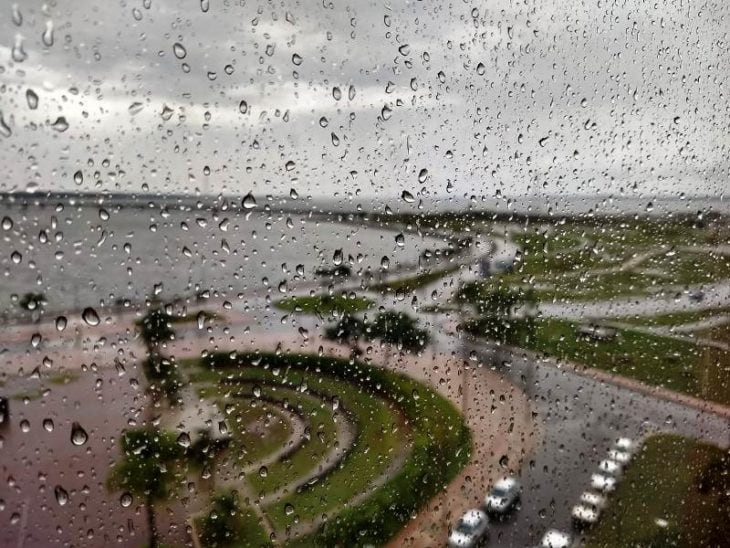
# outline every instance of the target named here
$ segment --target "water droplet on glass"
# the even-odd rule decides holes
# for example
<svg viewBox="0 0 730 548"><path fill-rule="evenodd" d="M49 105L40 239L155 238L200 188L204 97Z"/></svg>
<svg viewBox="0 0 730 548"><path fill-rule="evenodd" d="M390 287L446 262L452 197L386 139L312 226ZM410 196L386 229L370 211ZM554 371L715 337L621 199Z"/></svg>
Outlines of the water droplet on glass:
<svg viewBox="0 0 730 548"><path fill-rule="evenodd" d="M20 423L20 427L22 432L25 433L29 432L30 428L30 424L28 420L27 419L23 419Z"/></svg>
<svg viewBox="0 0 730 548"><path fill-rule="evenodd" d="M348 98L351 102L355 97L356 93L355 87L352 85L351 84L348 88Z"/></svg>
<svg viewBox="0 0 730 548"><path fill-rule="evenodd" d="M419 170L418 179L419 183L423 183L426 182L428 176L428 172L426 168Z"/></svg>
<svg viewBox="0 0 730 548"><path fill-rule="evenodd" d="M507 467L509 463L509 459L507 455L503 455L499 460L499 464L502 468L506 468Z"/></svg>
<svg viewBox="0 0 730 548"><path fill-rule="evenodd" d="M62 332L60 331L66 330L65 329L67 325L67 318L64 316L60 316L55 319L55 324L57 331Z"/></svg>
<svg viewBox="0 0 730 548"><path fill-rule="evenodd" d="M296 165L294 161L290 160L286 162L285 167L286 171L290 171L294 170Z"/></svg>
<svg viewBox="0 0 730 548"><path fill-rule="evenodd" d="M15 264L20 264L22 261L22 255L21 253L17 251L13 251L11 254L11 261Z"/></svg>
<svg viewBox="0 0 730 548"><path fill-rule="evenodd" d="M11 52L11 58L16 62L20 63L27 59L27 55L24 49L23 44L23 38L20 36L16 36Z"/></svg>
<svg viewBox="0 0 730 548"><path fill-rule="evenodd" d="M68 492L62 487L59 485L54 488L54 492L57 502L60 506L64 506L68 503L69 497Z"/></svg>
<svg viewBox="0 0 730 548"><path fill-rule="evenodd" d="M38 95L31 89L27 89L26 92L26 99L28 106L31 110L35 110L38 107L39 99Z"/></svg>
<svg viewBox="0 0 730 548"><path fill-rule="evenodd" d="M323 116L319 120L319 125L323 128L327 127L328 126L328 122L327 118Z"/></svg>
<svg viewBox="0 0 730 548"><path fill-rule="evenodd" d="M73 422L72 425L71 434L70 438L73 445L77 446L81 446L85 444L88 440L88 435L86 431L82 428L78 422Z"/></svg>
<svg viewBox="0 0 730 548"><path fill-rule="evenodd" d="M21 26L23 21L23 17L18 5L19 4L13 4L12 9L12 19L13 23L17 26Z"/></svg>
<svg viewBox="0 0 730 548"><path fill-rule="evenodd" d="M144 104L140 102L133 102L128 108L128 112L133 116L137 114L143 110L144 106Z"/></svg>
<svg viewBox="0 0 730 548"><path fill-rule="evenodd" d="M256 201L253 195L249 191L249 193L245 195L242 201L242 205L243 209L252 209L256 207L257 205Z"/></svg>
<svg viewBox="0 0 730 548"><path fill-rule="evenodd" d="M405 202L409 203L413 203L415 200L414 196L409 192L409 191L405 190L402 193L402 198Z"/></svg>
<svg viewBox="0 0 730 548"><path fill-rule="evenodd" d="M286 515L290 515L294 513L294 507L292 504L288 503L286 504L285 505L285 513Z"/></svg>
<svg viewBox="0 0 730 548"><path fill-rule="evenodd" d="M68 129L69 125L65 117L61 116L56 118L56 119L51 126L55 131L62 132L66 131Z"/></svg>
<svg viewBox="0 0 730 548"><path fill-rule="evenodd" d="M14 224L11 218L7 216L6 216L4 217L3 217L1 225L3 230L8 231L12 229Z"/></svg>
<svg viewBox="0 0 730 548"><path fill-rule="evenodd" d="M142 15L141 11L137 8L133 8L132 11L133 18L137 21L141 21L142 19Z"/></svg>
<svg viewBox="0 0 730 548"><path fill-rule="evenodd" d="M83 310L82 314L82 318L87 325L92 326L96 326L100 324L100 319L96 311L92 307L88 307Z"/></svg>
<svg viewBox="0 0 730 548"><path fill-rule="evenodd" d="M333 86L332 92L333 98L338 101L341 99L342 95L342 93L339 87L335 86L334 88Z"/></svg>
<svg viewBox="0 0 730 548"><path fill-rule="evenodd" d="M262 477L266 477L268 474L268 470L266 466L261 466L259 470L259 475Z"/></svg>
<svg viewBox="0 0 730 548"><path fill-rule="evenodd" d="M478 75L484 75L486 70L485 65L481 62L479 62L476 68L476 71Z"/></svg>
<svg viewBox="0 0 730 548"><path fill-rule="evenodd" d="M31 337L31 344L33 348L36 348L41 344L42 340L42 336L38 333L34 333Z"/></svg>
<svg viewBox="0 0 730 548"><path fill-rule="evenodd" d="M387 270L389 269L390 261L388 257L387 256L383 256L380 263L381 267L383 270Z"/></svg>
<svg viewBox="0 0 730 548"><path fill-rule="evenodd" d="M12 131L5 121L2 113L0 110L0 136L4 137L6 138L11 136L12 135Z"/></svg>
<svg viewBox="0 0 730 548"><path fill-rule="evenodd" d="M200 0L200 4L201 10L203 13L207 13L209 9L209 0Z"/></svg>
<svg viewBox="0 0 730 548"><path fill-rule="evenodd" d="M398 233L400 234L396 235L395 240L396 245L400 247L403 247L405 242L404 236L402 233Z"/></svg>
<svg viewBox="0 0 730 548"><path fill-rule="evenodd" d="M298 54L296 53L292 55L292 63L297 66L301 65L303 60L301 56Z"/></svg>
<svg viewBox="0 0 730 548"><path fill-rule="evenodd" d="M408 44L402 44L398 49L399 53L403 56L407 56L410 52L410 48Z"/></svg>
<svg viewBox="0 0 730 548"><path fill-rule="evenodd" d="M52 47L54 42L53 22L49 20L50 21L46 21L46 27L42 35L42 40L43 44L47 47Z"/></svg>
<svg viewBox="0 0 730 548"><path fill-rule="evenodd" d="M383 106L381 112L381 116L383 120L389 120L392 114L392 110L388 105L384 105L386 106Z"/></svg>
<svg viewBox="0 0 730 548"><path fill-rule="evenodd" d="M120 505L125 508L130 507L133 501L133 498L131 494L127 492L126 492L121 495L120 500Z"/></svg>
<svg viewBox="0 0 730 548"><path fill-rule="evenodd" d="M441 83L445 83L446 77L445 73L443 71L439 71L437 75L438 79Z"/></svg>
<svg viewBox="0 0 730 548"><path fill-rule="evenodd" d="M239 104L239 112L243 114L246 114L248 111L248 105L246 101L245 100L241 100Z"/></svg>
<svg viewBox="0 0 730 548"><path fill-rule="evenodd" d="M42 425L44 429L48 432L52 432L54 429L54 423L52 419L48 418L47 418L43 420Z"/></svg>
<svg viewBox="0 0 730 548"><path fill-rule="evenodd" d="M183 59L187 56L187 52L185 48L181 43L177 42L173 44L173 52L176 58L179 59Z"/></svg>
<svg viewBox="0 0 730 548"><path fill-rule="evenodd" d="M342 264L343 260L343 253L342 249L338 249L334 251L333 258L332 260L334 265L338 266Z"/></svg>
<svg viewBox="0 0 730 548"><path fill-rule="evenodd" d="M262 391L260 386L258 385L254 385L252 389L253 396L258 398L261 397Z"/></svg>
<svg viewBox="0 0 730 548"><path fill-rule="evenodd" d="M186 448L191 446L191 440L189 435L185 431L178 436L177 441L178 445L179 445Z"/></svg>
<svg viewBox="0 0 730 548"><path fill-rule="evenodd" d="M83 175L82 171L79 170L74 173L73 177L75 184L79 185L83 183Z"/></svg>

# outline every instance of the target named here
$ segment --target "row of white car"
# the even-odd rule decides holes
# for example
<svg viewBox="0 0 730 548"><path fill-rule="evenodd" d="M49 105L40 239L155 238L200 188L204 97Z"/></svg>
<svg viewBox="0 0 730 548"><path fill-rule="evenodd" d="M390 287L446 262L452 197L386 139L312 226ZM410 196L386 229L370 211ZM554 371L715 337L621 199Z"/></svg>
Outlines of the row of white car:
<svg viewBox="0 0 730 548"><path fill-rule="evenodd" d="M573 507L571 512L574 527L579 530L596 523L606 505L606 495L613 491L624 470L639 449L639 444L630 438L622 437L617 440L608 452L607 457L598 464L598 472L592 474L590 481L591 489L582 494L577 505ZM483 508L469 510L460 518L456 525L450 532L448 543L449 548L472 548L485 542L489 532L489 515L503 516L515 509L520 500L521 486L515 478L507 477L498 481L484 500ZM549 529L542 538L538 548L572 548L576 542L572 535L555 529Z"/></svg>

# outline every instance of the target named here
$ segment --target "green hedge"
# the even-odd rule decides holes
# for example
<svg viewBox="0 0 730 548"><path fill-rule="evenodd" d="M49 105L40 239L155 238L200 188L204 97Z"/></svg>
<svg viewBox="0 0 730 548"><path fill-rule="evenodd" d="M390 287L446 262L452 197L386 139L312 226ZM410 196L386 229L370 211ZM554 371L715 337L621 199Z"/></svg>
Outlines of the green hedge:
<svg viewBox="0 0 730 548"><path fill-rule="evenodd" d="M413 430L413 445L411 455L393 478L360 504L345 509L329 519L318 531L288 543L293 546L355 546L384 543L396 533L418 509L447 485L470 459L471 435L461 416L453 405L428 387L406 376L356 361L308 354L280 354L251 352L234 355L219 353L204 358L207 365L214 368L246 367L277 368L291 368L330 376L347 381L395 402L410 422Z"/></svg>

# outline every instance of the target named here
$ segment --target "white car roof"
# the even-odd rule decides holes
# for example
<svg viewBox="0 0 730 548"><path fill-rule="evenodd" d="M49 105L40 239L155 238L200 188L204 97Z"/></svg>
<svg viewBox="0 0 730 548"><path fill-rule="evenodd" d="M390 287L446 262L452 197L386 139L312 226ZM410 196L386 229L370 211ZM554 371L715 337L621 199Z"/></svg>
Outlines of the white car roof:
<svg viewBox="0 0 730 548"><path fill-rule="evenodd" d="M486 520L487 518L486 514L482 511L478 509L470 509L462 516L461 521L472 526Z"/></svg>
<svg viewBox="0 0 730 548"><path fill-rule="evenodd" d="M580 502L583 503L595 506L604 506L606 499L602 495L589 491L588 491L581 494L580 498Z"/></svg>
<svg viewBox="0 0 730 548"><path fill-rule="evenodd" d="M590 506L582 505L575 505L572 510L572 516L578 519L589 521L595 521L598 519L599 515L598 511L594 507Z"/></svg>
<svg viewBox="0 0 730 548"><path fill-rule="evenodd" d="M621 464L615 460L609 459L605 459L599 463L599 469L609 471L613 471L621 469Z"/></svg>
<svg viewBox="0 0 730 548"><path fill-rule="evenodd" d="M541 543L542 546L548 548L564 548L569 546L572 538L567 534L557 530L551 529L546 532L543 537Z"/></svg>
<svg viewBox="0 0 730 548"><path fill-rule="evenodd" d="M507 490L511 489L517 485L517 479L510 477L506 477L508 478L503 478L496 482L494 486L495 488L499 488Z"/></svg>
<svg viewBox="0 0 730 548"><path fill-rule="evenodd" d="M630 438L626 437L621 437L616 440L616 441L614 445L618 448L627 449L631 449L635 446L635 442Z"/></svg>

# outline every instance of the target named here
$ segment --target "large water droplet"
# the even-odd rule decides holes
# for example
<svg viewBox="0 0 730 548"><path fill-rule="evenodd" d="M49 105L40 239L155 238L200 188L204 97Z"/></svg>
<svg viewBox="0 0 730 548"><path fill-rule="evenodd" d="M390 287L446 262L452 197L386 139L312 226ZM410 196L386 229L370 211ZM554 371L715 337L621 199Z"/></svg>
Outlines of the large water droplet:
<svg viewBox="0 0 730 548"><path fill-rule="evenodd" d="M383 270L387 270L389 269L390 261L388 257L387 256L383 256L380 263Z"/></svg>
<svg viewBox="0 0 730 548"><path fill-rule="evenodd" d="M83 310L82 315L82 319L90 326L95 326L99 325L100 319L96 311L92 307L88 307Z"/></svg>
<svg viewBox="0 0 730 548"><path fill-rule="evenodd" d="M395 240L396 245L400 247L403 247L405 242L404 235L401 233L400 233L396 235Z"/></svg>
<svg viewBox="0 0 730 548"><path fill-rule="evenodd" d="M187 52L185 48L181 43L177 42L173 44L173 52L176 58L179 59L183 59L187 56Z"/></svg>
<svg viewBox="0 0 730 548"><path fill-rule="evenodd" d="M290 515L294 513L294 507L292 504L288 503L286 504L285 505L285 513L286 515Z"/></svg>
<svg viewBox="0 0 730 548"><path fill-rule="evenodd" d="M339 87L335 86L334 88L333 86L332 92L333 98L338 101L341 99L342 95L342 93Z"/></svg>
<svg viewBox="0 0 730 548"><path fill-rule="evenodd" d="M408 191L407 190L403 190L401 198L406 202L409 203L413 203L415 200L414 196Z"/></svg>
<svg viewBox="0 0 730 548"><path fill-rule="evenodd" d="M241 100L239 104L239 112L243 114L246 114L248 111L248 105L246 101L245 100Z"/></svg>
<svg viewBox="0 0 730 548"><path fill-rule="evenodd" d="M70 438L73 445L77 446L81 446L85 444L88 440L88 434L81 426L78 422L73 422L72 425L71 434Z"/></svg>
<svg viewBox="0 0 730 548"><path fill-rule="evenodd" d="M423 183L426 182L428 176L428 172L426 168L419 170L418 179L419 183Z"/></svg>
<svg viewBox="0 0 730 548"><path fill-rule="evenodd" d="M398 49L398 50L401 55L405 56L409 55L410 51L410 48L408 44L402 44Z"/></svg>
<svg viewBox="0 0 730 548"><path fill-rule="evenodd" d="M12 5L12 19L13 23L17 26L21 26L23 22L23 17L21 12L17 3Z"/></svg>
<svg viewBox="0 0 730 548"><path fill-rule="evenodd" d="M54 423L52 419L48 418L47 418L43 420L42 425L44 429L48 432L52 432L54 429Z"/></svg>
<svg viewBox="0 0 730 548"><path fill-rule="evenodd" d="M166 105L164 105L160 115L164 122L165 121L169 121L172 116L174 112L171 108Z"/></svg>
<svg viewBox="0 0 730 548"><path fill-rule="evenodd" d="M200 0L200 4L201 10L203 13L207 13L209 9L209 0Z"/></svg>
<svg viewBox="0 0 730 548"><path fill-rule="evenodd" d="M56 497L57 502L60 506L64 506L68 503L69 499L68 492L64 488L58 485L54 489L55 499Z"/></svg>
<svg viewBox="0 0 730 548"><path fill-rule="evenodd" d="M343 253L342 249L338 249L334 251L333 258L332 260L334 265L338 266L342 264L343 260Z"/></svg>
<svg viewBox="0 0 730 548"><path fill-rule="evenodd" d="M485 65L481 62L477 64L476 71L479 76L480 75L484 75L486 70Z"/></svg>
<svg viewBox="0 0 730 548"><path fill-rule="evenodd" d="M42 40L43 44L47 47L52 47L54 42L53 22L49 20L46 23L46 27L42 35Z"/></svg>
<svg viewBox="0 0 730 548"><path fill-rule="evenodd" d="M64 331L67 325L67 318L64 316L60 316L56 318L55 323L56 328L59 332Z"/></svg>
<svg viewBox="0 0 730 548"><path fill-rule="evenodd" d="M259 470L259 475L262 477L266 477L268 474L268 470L266 466L261 466Z"/></svg>
<svg viewBox="0 0 730 548"><path fill-rule="evenodd" d="M296 165L294 161L290 160L285 163L285 167L286 171L291 171L295 169Z"/></svg>
<svg viewBox="0 0 730 548"><path fill-rule="evenodd" d="M2 228L4 231L8 231L12 229L14 225L14 224L11 218L7 216L4 216L1 223Z"/></svg>
<svg viewBox="0 0 730 548"><path fill-rule="evenodd" d="M20 63L27 59L27 54L24 49L23 43L23 39L19 34L15 39L11 52L11 58L16 62Z"/></svg>
<svg viewBox="0 0 730 548"><path fill-rule="evenodd" d="M31 89L26 89L26 99L28 106L31 110L35 110L38 107L39 99L38 95Z"/></svg>
<svg viewBox="0 0 730 548"><path fill-rule="evenodd" d="M184 432L183 432L178 436L177 441L178 445L179 445L186 448L191 446L191 439L188 433Z"/></svg>
<svg viewBox="0 0 730 548"><path fill-rule="evenodd" d="M144 106L144 104L140 102L133 102L128 108L128 112L133 116L137 114L143 110Z"/></svg>
<svg viewBox="0 0 730 548"><path fill-rule="evenodd" d="M256 207L257 205L256 201L254 197L250 191L249 193L245 195L242 201L242 205L243 209L252 209Z"/></svg>
<svg viewBox="0 0 730 548"><path fill-rule="evenodd" d="M121 495L120 500L120 505L125 508L130 507L133 501L133 498L131 494L127 492L126 492Z"/></svg>
<svg viewBox="0 0 730 548"><path fill-rule="evenodd" d="M392 115L392 109L387 105L386 105L382 107L381 114L382 119L386 121L390 119Z"/></svg>
<svg viewBox="0 0 730 548"><path fill-rule="evenodd" d="M4 118L1 110L0 112L0 136L7 138L11 136L12 135L12 131L11 129L4 119Z"/></svg>
<svg viewBox="0 0 730 548"><path fill-rule="evenodd" d="M301 65L303 60L302 58L299 54L295 53L292 56L292 63L297 66Z"/></svg>
<svg viewBox="0 0 730 548"><path fill-rule="evenodd" d="M58 116L51 126L55 131L62 132L66 131L68 129L69 125L65 117L63 116Z"/></svg>

